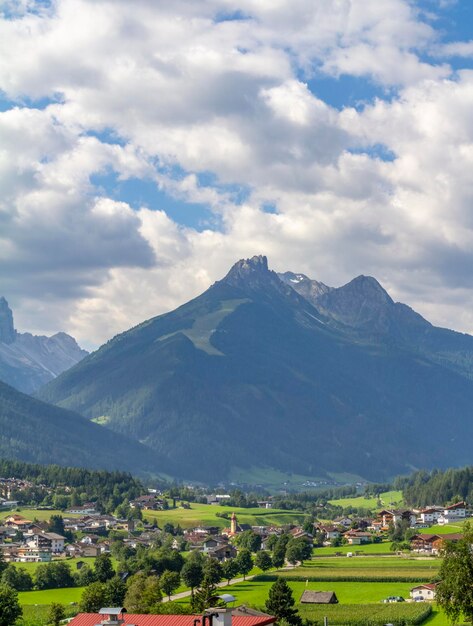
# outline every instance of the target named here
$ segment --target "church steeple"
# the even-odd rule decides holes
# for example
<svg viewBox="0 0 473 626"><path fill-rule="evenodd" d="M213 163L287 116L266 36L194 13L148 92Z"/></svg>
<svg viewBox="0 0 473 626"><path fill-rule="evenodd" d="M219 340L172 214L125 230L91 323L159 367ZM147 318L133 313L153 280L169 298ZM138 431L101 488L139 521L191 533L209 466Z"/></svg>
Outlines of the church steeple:
<svg viewBox="0 0 473 626"><path fill-rule="evenodd" d="M233 512L231 516L231 520L230 529L231 534L233 535L237 533L237 518L235 512Z"/></svg>

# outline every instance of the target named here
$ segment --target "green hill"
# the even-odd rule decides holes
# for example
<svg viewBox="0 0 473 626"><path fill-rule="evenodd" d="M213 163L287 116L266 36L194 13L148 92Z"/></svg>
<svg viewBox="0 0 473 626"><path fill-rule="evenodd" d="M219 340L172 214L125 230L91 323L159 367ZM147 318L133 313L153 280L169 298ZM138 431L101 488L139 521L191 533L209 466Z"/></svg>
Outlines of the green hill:
<svg viewBox="0 0 473 626"><path fill-rule="evenodd" d="M50 405L22 393L0 381L0 457L36 463L106 469L120 469L142 473L157 473L159 469L155 454L139 443L95 424L74 412Z"/></svg>

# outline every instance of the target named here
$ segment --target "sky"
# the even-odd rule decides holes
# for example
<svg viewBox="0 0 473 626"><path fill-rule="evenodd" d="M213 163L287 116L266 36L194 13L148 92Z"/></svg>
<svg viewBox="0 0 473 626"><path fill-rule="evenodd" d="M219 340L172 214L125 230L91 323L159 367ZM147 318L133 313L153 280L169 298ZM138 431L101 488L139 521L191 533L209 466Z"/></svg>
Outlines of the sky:
<svg viewBox="0 0 473 626"><path fill-rule="evenodd" d="M0 293L11 303L18 330L46 334L62 330L73 334L85 348L93 348L139 322L172 309L204 291L239 259L265 253L272 269L304 273L331 286L340 286L360 274L375 276L396 300L407 303L433 323L473 334L473 2L469 0L217 0L0 0Z"/></svg>

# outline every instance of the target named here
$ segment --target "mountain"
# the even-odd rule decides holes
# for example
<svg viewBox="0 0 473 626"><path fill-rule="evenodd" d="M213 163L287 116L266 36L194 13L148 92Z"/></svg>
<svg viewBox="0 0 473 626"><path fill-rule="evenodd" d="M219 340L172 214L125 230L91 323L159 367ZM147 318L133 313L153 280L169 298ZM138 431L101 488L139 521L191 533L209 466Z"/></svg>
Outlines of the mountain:
<svg viewBox="0 0 473 626"><path fill-rule="evenodd" d="M473 336L447 329L435 327L407 305L394 301L375 278L368 276L359 276L342 287L333 288L303 275L287 272L277 276L305 298L325 316L331 326L343 331L355 340L384 345L395 345L413 353L417 353L435 362L451 369L469 378L473 378Z"/></svg>
<svg viewBox="0 0 473 626"><path fill-rule="evenodd" d="M164 467L158 463L154 453L143 445L102 427L71 411L50 405L26 395L7 385L0 382L0 457L4 458L44 464L57 464L71 467L84 467L98 469L120 469L142 474L158 473Z"/></svg>
<svg viewBox="0 0 473 626"><path fill-rule="evenodd" d="M36 336L29 333L19 333L14 329L13 313L4 297L0 297L0 379L20 390L28 393L35 390L75 364L87 355L88 353L80 348L73 337L65 333L60 332L50 337L44 336Z"/></svg>
<svg viewBox="0 0 473 626"><path fill-rule="evenodd" d="M359 330L346 325L347 317L335 319L327 308L318 308L268 268L265 256L238 262L225 277L195 299L169 313L155 317L119 335L40 390L43 399L77 411L149 446L162 458L174 462L181 477L212 481L228 477L237 468L270 468L312 476L324 476L328 472L347 472L377 481L419 467L471 464L473 382L455 370L392 341L360 339ZM386 299L371 282L358 281L362 291L375 291L376 299ZM328 288L320 297L328 297L334 292Z"/></svg>

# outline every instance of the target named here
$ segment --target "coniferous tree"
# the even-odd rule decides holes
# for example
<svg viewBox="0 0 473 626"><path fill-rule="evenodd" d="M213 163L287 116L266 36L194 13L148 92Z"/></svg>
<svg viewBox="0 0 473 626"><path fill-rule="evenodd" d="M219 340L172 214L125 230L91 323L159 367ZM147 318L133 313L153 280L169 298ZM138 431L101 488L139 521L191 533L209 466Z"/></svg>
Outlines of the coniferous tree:
<svg viewBox="0 0 473 626"><path fill-rule="evenodd" d="M22 609L19 603L17 591L7 585L0 585L0 626L12 626L22 614Z"/></svg>
<svg viewBox="0 0 473 626"><path fill-rule="evenodd" d="M302 626L302 621L296 609L293 608L295 603L291 589L284 578L279 578L272 586L269 591L269 595L266 604L266 608L269 613L277 618L278 621L284 619L293 626Z"/></svg>

